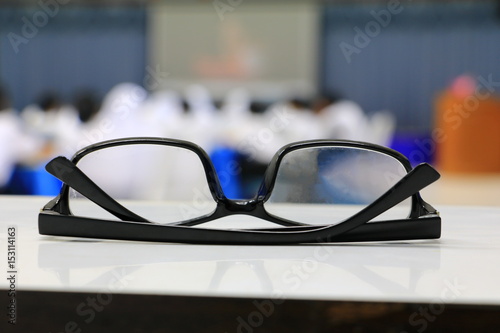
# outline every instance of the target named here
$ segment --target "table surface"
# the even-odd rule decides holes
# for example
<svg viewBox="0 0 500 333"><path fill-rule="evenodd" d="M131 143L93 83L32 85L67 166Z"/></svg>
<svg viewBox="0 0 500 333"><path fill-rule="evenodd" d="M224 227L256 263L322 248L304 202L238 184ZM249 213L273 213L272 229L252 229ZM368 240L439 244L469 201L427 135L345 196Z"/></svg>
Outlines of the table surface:
<svg viewBox="0 0 500 333"><path fill-rule="evenodd" d="M43 236L38 234L37 219L38 210L51 198L42 197L2 196L0 200L1 270L7 275L7 228L15 225L17 246L16 261L17 289L29 291L58 291L169 295L331 300L477 304L500 305L500 207L450 206L437 206L441 213L443 223L442 238L438 240L371 243L283 246L227 246L115 241ZM9 289L8 281L0 278L0 289Z"/></svg>

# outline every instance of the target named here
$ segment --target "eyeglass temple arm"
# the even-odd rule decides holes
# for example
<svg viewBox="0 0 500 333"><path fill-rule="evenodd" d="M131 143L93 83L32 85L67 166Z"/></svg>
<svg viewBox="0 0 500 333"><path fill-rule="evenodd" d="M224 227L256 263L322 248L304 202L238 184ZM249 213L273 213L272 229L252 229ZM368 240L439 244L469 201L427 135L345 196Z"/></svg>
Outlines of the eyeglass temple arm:
<svg viewBox="0 0 500 333"><path fill-rule="evenodd" d="M440 178L440 174L430 165L426 163L422 163L412 170L390 189L371 204L353 216L345 222L334 227L338 227L335 234L328 237L337 237L370 221L384 212L395 206L404 200L417 193ZM428 203L425 207L432 214L438 214ZM375 223L374 227L383 226ZM386 233L391 233L391 230L385 230Z"/></svg>
<svg viewBox="0 0 500 333"><path fill-rule="evenodd" d="M430 165L425 162L417 166L386 192L371 204L344 222L330 228L336 232L330 234L327 238L335 237L347 232L362 225L378 216L408 198L417 193L424 188L440 178L440 174Z"/></svg>
<svg viewBox="0 0 500 333"><path fill-rule="evenodd" d="M356 214L358 216L368 220L371 220L408 198L417 193L440 178L440 173L427 163L421 163L413 169L398 182L386 192L378 198L370 205ZM426 210L430 213L436 213L436 210L429 204L422 200L421 202Z"/></svg>
<svg viewBox="0 0 500 333"><path fill-rule="evenodd" d="M148 220L134 213L123 206L112 198L96 184L82 171L71 161L65 157L59 156L50 161L46 166L46 170L51 174L99 206L120 219L130 221L151 223Z"/></svg>

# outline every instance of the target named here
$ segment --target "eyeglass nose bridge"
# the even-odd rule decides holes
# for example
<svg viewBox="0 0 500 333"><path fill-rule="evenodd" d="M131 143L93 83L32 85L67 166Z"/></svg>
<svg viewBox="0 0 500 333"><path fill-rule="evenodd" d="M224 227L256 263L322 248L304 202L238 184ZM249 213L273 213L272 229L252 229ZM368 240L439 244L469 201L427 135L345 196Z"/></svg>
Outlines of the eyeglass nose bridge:
<svg viewBox="0 0 500 333"><path fill-rule="evenodd" d="M258 201L254 199L246 200L236 200L226 199L224 203L224 207L228 213L234 213L232 214L241 213L250 213L256 210L258 206L257 202Z"/></svg>

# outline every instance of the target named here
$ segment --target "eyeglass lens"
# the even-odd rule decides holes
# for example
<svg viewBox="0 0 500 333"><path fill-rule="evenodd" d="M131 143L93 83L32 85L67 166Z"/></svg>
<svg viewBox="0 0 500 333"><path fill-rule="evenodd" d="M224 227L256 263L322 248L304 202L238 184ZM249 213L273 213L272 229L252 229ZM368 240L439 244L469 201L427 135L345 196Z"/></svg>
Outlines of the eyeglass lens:
<svg viewBox="0 0 500 333"><path fill-rule="evenodd" d="M280 163L274 187L270 197L264 205L267 213L294 221L315 224L332 224L348 218L373 202L396 183L407 173L403 165L395 158L389 155L375 151L352 147L315 147L313 148L304 148L292 151L285 155ZM404 218L408 216L410 209L410 198L403 202L387 212L379 216L377 220Z"/></svg>
<svg viewBox="0 0 500 333"><path fill-rule="evenodd" d="M198 155L187 149L163 145L145 144L132 144L101 149L84 156L77 165L85 174L114 199L133 212L151 221L165 223L184 221L206 215L214 211L216 204L210 192L202 163ZM72 213L76 215L97 218L107 218L115 220L117 219L75 191L71 189L69 202Z"/></svg>

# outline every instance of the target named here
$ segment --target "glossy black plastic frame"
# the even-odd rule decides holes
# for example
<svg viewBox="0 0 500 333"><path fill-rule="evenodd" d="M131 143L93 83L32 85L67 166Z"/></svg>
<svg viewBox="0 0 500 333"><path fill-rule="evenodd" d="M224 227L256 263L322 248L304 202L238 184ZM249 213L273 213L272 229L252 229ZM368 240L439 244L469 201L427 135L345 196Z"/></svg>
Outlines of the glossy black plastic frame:
<svg viewBox="0 0 500 333"><path fill-rule="evenodd" d="M425 162L412 169L410 163L406 157L398 152L388 148L372 144L352 141L318 140L298 142L287 145L277 152L267 168L263 182L256 196L249 200L230 200L225 196L213 164L204 150L191 142L172 139L141 137L110 140L89 146L76 153L71 160L59 156L46 165L47 171L61 180L63 184L60 194L43 207L39 214L39 233L45 235L67 236L104 239L212 244L286 244L377 241L424 239L432 239L439 238L441 234L441 220L438 212L421 198L419 191L440 178L438 172ZM341 223L320 225L310 225L294 222L271 215L264 208L264 204L271 195L280 163L285 155L294 150L314 147L351 147L374 151L392 156L402 164L408 173L390 189L371 204ZM132 212L117 202L102 190L76 166L79 160L87 154L107 148L133 144L150 144L171 146L190 150L198 155L204 168L210 191L216 203L216 208L212 213L192 220L166 224L161 224L150 221ZM195 226L223 217L235 214L247 214L282 226L281 227L260 229L233 229L225 230L204 228ZM74 189L121 220L106 220L75 216L71 212L69 206L69 187ZM367 223L376 217L411 196L412 206L409 216L405 219Z"/></svg>

